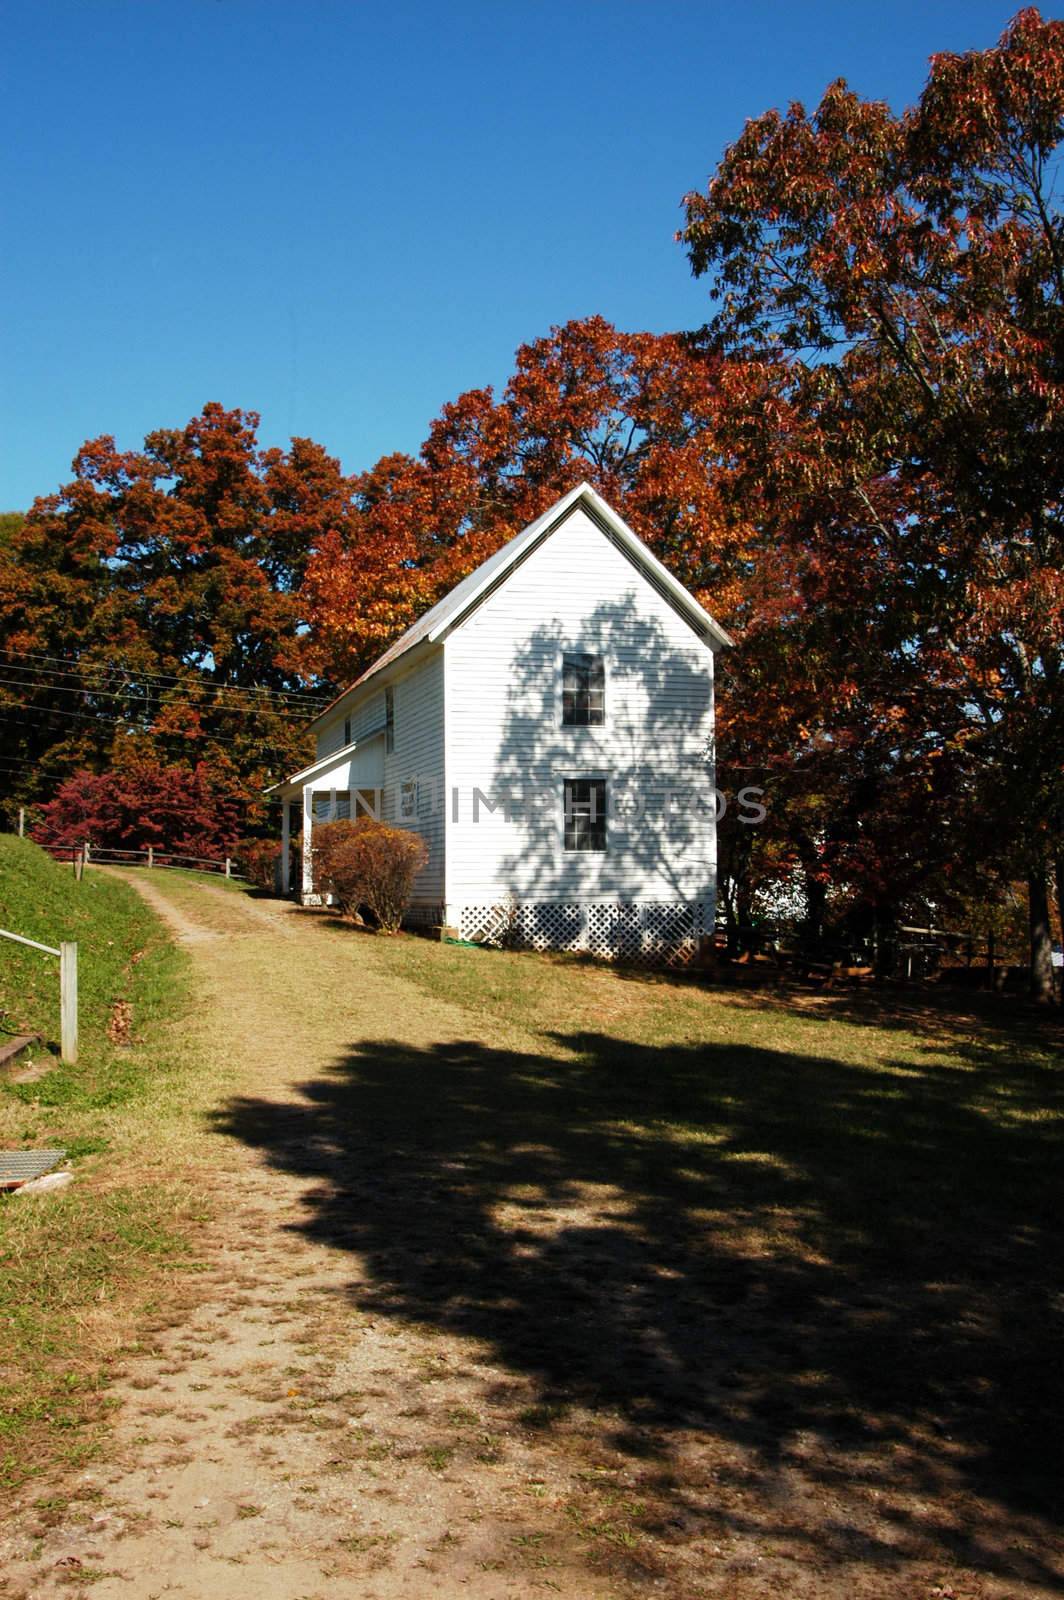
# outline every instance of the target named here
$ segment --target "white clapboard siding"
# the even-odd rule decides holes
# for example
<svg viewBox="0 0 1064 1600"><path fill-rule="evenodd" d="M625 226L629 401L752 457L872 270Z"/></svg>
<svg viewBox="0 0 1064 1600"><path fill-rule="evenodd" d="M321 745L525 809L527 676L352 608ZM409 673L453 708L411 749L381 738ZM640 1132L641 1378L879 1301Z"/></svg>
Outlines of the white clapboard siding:
<svg viewBox="0 0 1064 1600"><path fill-rule="evenodd" d="M338 755L331 763L327 761L307 781L305 787L317 793L334 790L349 791L380 788L385 781L384 736L382 734L368 739L346 755Z"/></svg>
<svg viewBox="0 0 1064 1600"><path fill-rule="evenodd" d="M347 770L347 761L312 781L315 789L382 787L381 819L420 832L429 849L429 861L414 883L413 906L440 909L444 895L444 664L442 647L438 647L409 669L400 664L346 700L341 714L324 722L317 734L319 759L343 747L347 719L352 742L384 726L386 689L392 691L394 710L394 751L386 752L384 734L374 735L349 757L350 771L358 776L347 783L338 776ZM404 779L417 781L417 816L406 820L400 814L400 791Z"/></svg>
<svg viewBox="0 0 1064 1600"><path fill-rule="evenodd" d="M446 898L449 920L460 905L518 900L712 903L715 874L715 824L712 800L713 653L683 618L579 506L446 640ZM566 852L563 847L562 798L564 777L606 776L615 797L624 790L645 815L611 819L607 852ZM561 721L562 654L566 648L603 656L606 670L606 719L603 728L566 728ZM509 822L481 805L479 821L473 821L475 788L496 802L536 792L539 808L531 815L526 800ZM451 811L458 790L458 819Z"/></svg>
<svg viewBox="0 0 1064 1600"><path fill-rule="evenodd" d="M419 832L429 848L429 861L415 881L412 906L441 908L444 897L444 812L445 792L444 753L444 649L436 648L414 668L388 679L394 696L394 750L385 754L384 818L395 825ZM408 820L401 816L400 797L403 781L416 781L416 819ZM375 688L383 715L384 694Z"/></svg>
<svg viewBox="0 0 1064 1600"><path fill-rule="evenodd" d="M364 694L346 703L336 716L323 722L317 730L317 759L321 758L343 747L346 741L345 731L348 720L350 725L349 740L357 740L369 731L383 726L385 714L383 686L375 683L367 686Z"/></svg>

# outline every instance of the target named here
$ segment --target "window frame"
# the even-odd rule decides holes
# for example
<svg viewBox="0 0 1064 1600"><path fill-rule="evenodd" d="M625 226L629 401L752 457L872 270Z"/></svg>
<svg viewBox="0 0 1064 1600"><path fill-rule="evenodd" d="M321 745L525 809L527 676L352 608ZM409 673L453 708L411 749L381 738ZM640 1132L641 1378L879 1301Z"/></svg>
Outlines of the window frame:
<svg viewBox="0 0 1064 1600"><path fill-rule="evenodd" d="M609 692L609 677L605 653L591 651L573 644L565 644L560 648L558 658L558 726L567 730L586 729L604 730L607 725L607 711ZM590 697L597 693L601 694L601 721L569 721L566 717L566 693L583 693ZM581 657L592 663L588 689L582 691L567 691L565 685L567 660ZM596 663L601 677L601 689L591 688Z"/></svg>
<svg viewBox="0 0 1064 1600"><path fill-rule="evenodd" d="M385 705L385 754L394 754L395 746L395 697L394 686L388 685L384 689Z"/></svg>
<svg viewBox="0 0 1064 1600"><path fill-rule="evenodd" d="M562 846L565 855L600 855L609 852L609 775L599 773L567 776L562 778ZM594 835L588 830L587 837L598 837L602 842L585 844L570 842L579 836L580 830L570 826L578 819L585 820L585 811L575 809L572 792L577 785L586 785L589 791L597 787L601 792L601 814L592 794L580 802L581 808L585 805L591 807L586 814L586 821L594 826Z"/></svg>
<svg viewBox="0 0 1064 1600"><path fill-rule="evenodd" d="M418 816L419 802L419 781L417 776L401 779L399 790L398 819L402 822L416 822Z"/></svg>

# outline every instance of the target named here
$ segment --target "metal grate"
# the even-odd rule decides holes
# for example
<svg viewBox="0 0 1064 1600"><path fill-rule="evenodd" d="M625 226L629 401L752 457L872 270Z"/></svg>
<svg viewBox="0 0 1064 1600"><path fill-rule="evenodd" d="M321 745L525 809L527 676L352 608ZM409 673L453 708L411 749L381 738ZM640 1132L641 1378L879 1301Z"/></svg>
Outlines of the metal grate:
<svg viewBox="0 0 1064 1600"><path fill-rule="evenodd" d="M66 1153L64 1149L48 1150L14 1150L0 1151L0 1188L17 1187L50 1171L63 1159Z"/></svg>

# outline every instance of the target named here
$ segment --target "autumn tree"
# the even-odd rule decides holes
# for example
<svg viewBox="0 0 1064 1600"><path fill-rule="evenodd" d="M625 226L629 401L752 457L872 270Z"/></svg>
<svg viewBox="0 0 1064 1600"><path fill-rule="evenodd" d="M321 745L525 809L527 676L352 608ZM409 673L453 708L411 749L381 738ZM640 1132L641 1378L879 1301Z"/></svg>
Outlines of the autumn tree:
<svg viewBox="0 0 1064 1600"><path fill-rule="evenodd" d="M167 765L141 757L128 759L104 774L81 769L62 783L33 828L33 837L44 846L78 848L86 841L101 848L144 852L149 846L178 855L220 860L234 852L243 826L243 800L236 786L223 787L205 766Z"/></svg>
<svg viewBox="0 0 1064 1600"><path fill-rule="evenodd" d="M37 801L54 792L56 778L83 764L99 771L133 753L211 767L223 787L237 780L253 801L269 777L301 764L307 750L305 723L316 702L306 700L298 655L302 618L300 591L308 550L348 514L348 488L337 463L311 440L295 439L288 451L258 449L256 415L211 404L183 428L149 433L141 451L124 452L107 436L86 443L75 458L73 480L55 494L38 500L0 548L0 719L5 730L2 781L10 799Z"/></svg>
<svg viewBox="0 0 1064 1600"><path fill-rule="evenodd" d="M748 413L747 470L806 574L804 597L818 596L819 619L837 638L834 671L895 717L895 748L919 754L922 776L936 759L953 767L952 792L975 797L979 814L991 819L1001 871L1022 867L1028 878L1034 987L1044 997L1051 989L1047 880L1060 835L1064 757L1064 583L1061 572L1064 233L1051 182L1064 128L1064 26L1027 9L990 50L935 57L920 102L901 116L835 82L812 114L799 105L754 119L727 153L705 194L688 195L684 238L695 274L708 274L719 308L701 338L706 352L784 370L779 407ZM829 747L835 742L829 715L820 730Z"/></svg>
<svg viewBox="0 0 1064 1600"><path fill-rule="evenodd" d="M350 679L450 587L579 481L586 478L620 511L687 585L716 611L733 614L744 602L749 582L751 522L745 509L728 503L724 489L722 423L729 404L718 362L697 352L680 336L622 333L598 316L566 324L517 351L514 374L498 399L490 388L471 390L443 407L417 457L390 455L353 481L354 514L325 535L308 562L304 594L311 628L306 657L308 670Z"/></svg>

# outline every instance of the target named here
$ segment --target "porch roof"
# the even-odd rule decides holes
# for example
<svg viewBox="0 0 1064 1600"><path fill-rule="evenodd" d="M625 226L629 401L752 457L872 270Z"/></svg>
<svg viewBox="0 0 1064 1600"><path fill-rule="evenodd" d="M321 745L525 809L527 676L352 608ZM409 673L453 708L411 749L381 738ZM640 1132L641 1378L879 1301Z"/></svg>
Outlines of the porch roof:
<svg viewBox="0 0 1064 1600"><path fill-rule="evenodd" d="M302 794L307 785L336 767L350 760L351 756L385 733L385 726L382 722L380 726L368 731L349 743L327 754L308 766L265 790L265 794L283 800L292 799Z"/></svg>

